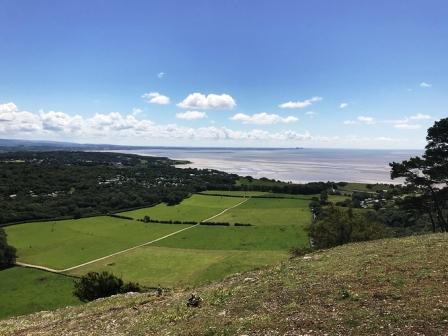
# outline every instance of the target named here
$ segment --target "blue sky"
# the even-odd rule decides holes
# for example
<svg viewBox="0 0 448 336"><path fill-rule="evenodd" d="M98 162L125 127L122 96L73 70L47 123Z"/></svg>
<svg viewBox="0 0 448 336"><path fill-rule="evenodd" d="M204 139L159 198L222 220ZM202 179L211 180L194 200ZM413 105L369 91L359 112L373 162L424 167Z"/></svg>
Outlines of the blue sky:
<svg viewBox="0 0 448 336"><path fill-rule="evenodd" d="M0 0L0 138L64 140L82 142L152 145L338 147L349 148L420 148L424 146L426 130L435 120L448 116L448 3L444 1L362 1L240 1L44 1Z"/></svg>

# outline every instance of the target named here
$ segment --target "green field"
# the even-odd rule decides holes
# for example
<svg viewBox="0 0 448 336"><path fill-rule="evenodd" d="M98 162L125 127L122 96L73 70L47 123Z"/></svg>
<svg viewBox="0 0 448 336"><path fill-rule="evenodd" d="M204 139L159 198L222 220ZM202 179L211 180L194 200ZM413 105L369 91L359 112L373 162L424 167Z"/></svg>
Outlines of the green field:
<svg viewBox="0 0 448 336"><path fill-rule="evenodd" d="M137 221L127 220L104 216L70 220L30 223L10 226L5 228L10 243L18 249L18 261L60 269L67 268L155 239L189 226L184 225L144 223Z"/></svg>
<svg viewBox="0 0 448 336"><path fill-rule="evenodd" d="M286 251L292 247L297 246L306 246L308 243L308 238L300 227L295 225L279 225L275 226L230 227L220 226L199 226L191 230L183 232L155 243L156 246L160 246L176 248L186 248L208 250L231 250L262 251L267 250L276 251Z"/></svg>
<svg viewBox="0 0 448 336"><path fill-rule="evenodd" d="M73 274L81 275L89 271L105 270L113 273L128 281L136 281L151 286L161 285L167 287L191 286L214 280L221 279L230 274L245 271L257 267L271 264L284 258L288 253L280 251L270 251L202 250L146 246L106 260L95 263L74 271Z"/></svg>
<svg viewBox="0 0 448 336"><path fill-rule="evenodd" d="M266 192L254 191L233 191L213 190L208 190L206 191L201 192L201 194L219 195L228 196L238 196L243 197L260 196L268 194Z"/></svg>
<svg viewBox="0 0 448 336"><path fill-rule="evenodd" d="M160 220L202 221L217 214L225 209L244 201L244 198L219 196L210 196L196 194L186 199L181 203L174 206L169 206L165 204L160 204L153 207L146 208L130 211L120 213L120 215L131 217L137 219L141 219L145 216L149 216L153 219Z"/></svg>
<svg viewBox="0 0 448 336"><path fill-rule="evenodd" d="M230 210L227 212L215 218L214 220L219 222L244 223L250 223L256 225L277 225L281 224L290 225L297 225L298 227L302 227L310 222L311 216L308 205L310 200L297 199L257 198L253 198L240 206Z"/></svg>
<svg viewBox="0 0 448 336"><path fill-rule="evenodd" d="M12 268L0 271L0 319L13 316L31 313L37 311L54 309L71 305L75 305L81 303L78 299L72 295L73 289L73 279L66 276L33 269L18 267Z"/></svg>
<svg viewBox="0 0 448 336"><path fill-rule="evenodd" d="M298 194L291 194L273 193L267 193L263 196L267 197L280 198L293 198L305 200L310 200L314 197L318 197L321 195L317 194L308 195Z"/></svg>

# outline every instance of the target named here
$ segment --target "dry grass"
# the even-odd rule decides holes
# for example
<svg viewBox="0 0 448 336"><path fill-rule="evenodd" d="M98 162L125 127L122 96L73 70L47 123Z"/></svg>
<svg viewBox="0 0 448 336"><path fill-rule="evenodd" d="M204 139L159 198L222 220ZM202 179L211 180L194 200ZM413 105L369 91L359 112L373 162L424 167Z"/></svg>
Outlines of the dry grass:
<svg viewBox="0 0 448 336"><path fill-rule="evenodd" d="M233 276L221 282L195 289L204 299L204 305L198 309L186 308L185 301L191 291L176 291L158 298L151 294L119 296L94 302L84 306L66 308L55 312L45 312L0 322L0 335L230 335L448 335L448 260L446 256L448 237L445 233L400 239L392 239L348 245L290 260L271 268Z"/></svg>

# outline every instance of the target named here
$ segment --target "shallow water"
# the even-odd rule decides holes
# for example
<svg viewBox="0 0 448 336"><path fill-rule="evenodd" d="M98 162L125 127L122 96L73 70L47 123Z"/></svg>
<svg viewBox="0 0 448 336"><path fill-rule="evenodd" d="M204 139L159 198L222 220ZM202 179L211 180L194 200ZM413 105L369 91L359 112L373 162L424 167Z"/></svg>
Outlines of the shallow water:
<svg viewBox="0 0 448 336"><path fill-rule="evenodd" d="M370 150L348 149L252 149L230 148L165 148L153 148L134 150L120 150L119 152L156 156L163 156L175 159L189 160L193 163L181 167L207 168L216 169L245 176L249 175L257 178L264 177L301 183L315 181L340 181L369 183L382 182L391 183L389 162L407 160L410 156L421 155L422 151L414 150Z"/></svg>

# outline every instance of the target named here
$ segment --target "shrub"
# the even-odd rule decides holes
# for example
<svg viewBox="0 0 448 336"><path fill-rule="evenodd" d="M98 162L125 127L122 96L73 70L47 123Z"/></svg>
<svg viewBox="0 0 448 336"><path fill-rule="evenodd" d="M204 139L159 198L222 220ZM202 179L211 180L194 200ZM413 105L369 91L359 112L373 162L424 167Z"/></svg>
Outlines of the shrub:
<svg viewBox="0 0 448 336"><path fill-rule="evenodd" d="M316 248L327 248L351 242L362 241L377 239L389 236L390 234L386 227L380 223L370 220L365 216L353 213L352 209L345 210L334 207L328 207L319 219L310 226L310 235Z"/></svg>
<svg viewBox="0 0 448 336"><path fill-rule="evenodd" d="M292 247L289 251L292 257L298 257L303 256L314 251L314 249L310 247Z"/></svg>
<svg viewBox="0 0 448 336"><path fill-rule="evenodd" d="M130 291L137 292L141 290L139 285L136 283L124 283L122 279L115 276L108 272L103 272L99 273L95 272L90 272L75 282L75 288L73 294L81 300L85 302L121 293L125 293Z"/></svg>
<svg viewBox="0 0 448 336"><path fill-rule="evenodd" d="M7 236L5 232L1 227L0 229L0 270L6 268L13 266L15 262L16 256L16 249L8 244L7 241Z"/></svg>

